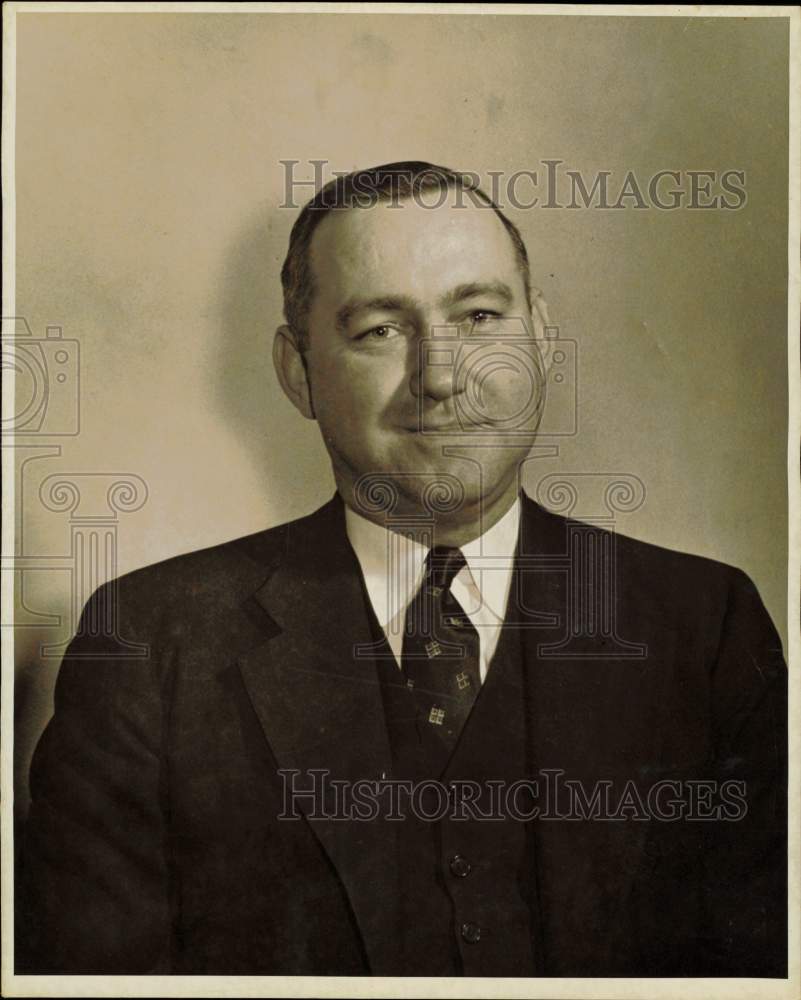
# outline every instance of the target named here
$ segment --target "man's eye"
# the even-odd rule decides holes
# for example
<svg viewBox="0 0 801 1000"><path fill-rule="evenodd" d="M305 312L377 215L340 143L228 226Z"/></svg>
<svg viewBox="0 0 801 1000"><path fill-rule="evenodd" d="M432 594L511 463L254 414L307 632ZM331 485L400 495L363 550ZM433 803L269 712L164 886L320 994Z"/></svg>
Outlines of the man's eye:
<svg viewBox="0 0 801 1000"><path fill-rule="evenodd" d="M468 315L473 325L482 325L497 319L501 316L499 313L492 310L474 310Z"/></svg>
<svg viewBox="0 0 801 1000"><path fill-rule="evenodd" d="M380 325L366 331L358 336L358 340L379 341L385 341L393 339L399 336L399 332L396 328L385 325Z"/></svg>

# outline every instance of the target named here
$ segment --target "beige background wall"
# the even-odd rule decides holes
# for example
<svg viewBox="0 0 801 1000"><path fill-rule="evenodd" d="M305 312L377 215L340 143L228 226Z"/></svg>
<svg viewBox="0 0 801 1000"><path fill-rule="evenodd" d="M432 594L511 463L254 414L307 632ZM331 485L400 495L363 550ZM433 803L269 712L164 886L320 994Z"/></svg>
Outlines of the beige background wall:
<svg viewBox="0 0 801 1000"><path fill-rule="evenodd" d="M76 437L36 439L49 446L22 474L20 546L33 560L24 580L25 618L17 638L18 800L24 809L28 757L50 712L57 657L40 657L41 643L59 643L68 633L70 516L44 508L37 492L44 476L85 472L135 474L147 484L148 498L139 510L118 515L118 572L310 512L332 493L332 482L315 427L302 421L280 395L269 358L269 341L281 313L278 272L295 212L282 209L283 159L325 158L340 171L396 159L423 158L474 171L542 169L541 159L558 158L587 175L602 169L648 177L662 169L744 169L749 202L741 211L510 211L529 244L535 283L543 289L562 336L579 344L579 435L562 440L559 457L531 464L527 485L553 472L630 472L646 484L645 504L617 524L630 534L739 565L752 575L784 637L786 601L786 358L787 22L782 20L490 16L38 13L17 16L17 312L39 337L53 324L81 343L81 431Z"/></svg>

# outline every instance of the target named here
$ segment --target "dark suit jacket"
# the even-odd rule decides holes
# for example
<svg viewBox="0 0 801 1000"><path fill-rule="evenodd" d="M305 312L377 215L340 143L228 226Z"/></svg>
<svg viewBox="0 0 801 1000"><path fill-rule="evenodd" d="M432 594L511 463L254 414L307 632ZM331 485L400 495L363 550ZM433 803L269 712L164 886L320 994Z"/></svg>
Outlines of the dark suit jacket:
<svg viewBox="0 0 801 1000"><path fill-rule="evenodd" d="M403 974L396 955L398 873L394 851L395 826L320 819L278 820L285 787L277 768L326 768L342 779L378 778L392 769L380 692L370 661L353 657L354 644L372 642L356 559L346 539L342 504L337 498L307 518L133 572L99 590L88 605L57 679L54 716L37 747L30 776L32 799L18 882L17 971L98 973ZM534 820L536 890L540 911L539 972L555 976L672 975L786 975L785 837L786 672L777 635L751 581L739 569L592 529L596 567L602 550L613 562L614 591L590 573L591 598L604 591L603 615L575 628L568 550L583 529L523 498L518 599L526 611L525 658L532 769L557 768L589 790L599 778L650 786L658 780L744 780L748 813L738 821ZM97 624L113 611L119 641Z"/></svg>

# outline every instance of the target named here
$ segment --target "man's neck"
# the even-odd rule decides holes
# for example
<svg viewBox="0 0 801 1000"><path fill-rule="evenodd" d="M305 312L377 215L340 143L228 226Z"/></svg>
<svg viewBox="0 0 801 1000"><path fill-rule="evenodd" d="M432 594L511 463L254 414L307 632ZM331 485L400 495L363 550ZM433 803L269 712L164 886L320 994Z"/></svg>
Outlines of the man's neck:
<svg viewBox="0 0 801 1000"><path fill-rule="evenodd" d="M360 516L390 530L394 530L429 546L432 541L432 520L433 524L433 542L437 545L460 547L486 533L507 514L518 498L520 492L515 488L505 490L496 498L482 498L471 506L464 506L454 513L441 513L410 503L401 505L389 515L385 512L368 510L353 502L352 494L345 491L339 491L344 503ZM419 517L419 527L414 524Z"/></svg>

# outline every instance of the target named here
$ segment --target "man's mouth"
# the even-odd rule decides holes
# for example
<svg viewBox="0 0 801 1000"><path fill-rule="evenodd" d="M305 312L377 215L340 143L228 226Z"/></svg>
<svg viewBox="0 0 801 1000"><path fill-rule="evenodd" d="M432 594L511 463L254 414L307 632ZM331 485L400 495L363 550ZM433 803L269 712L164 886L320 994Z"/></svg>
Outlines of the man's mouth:
<svg viewBox="0 0 801 1000"><path fill-rule="evenodd" d="M481 430L491 429L493 425L488 421L474 422L452 418L442 419L426 418L404 428L409 433L428 434L459 432L470 433Z"/></svg>

